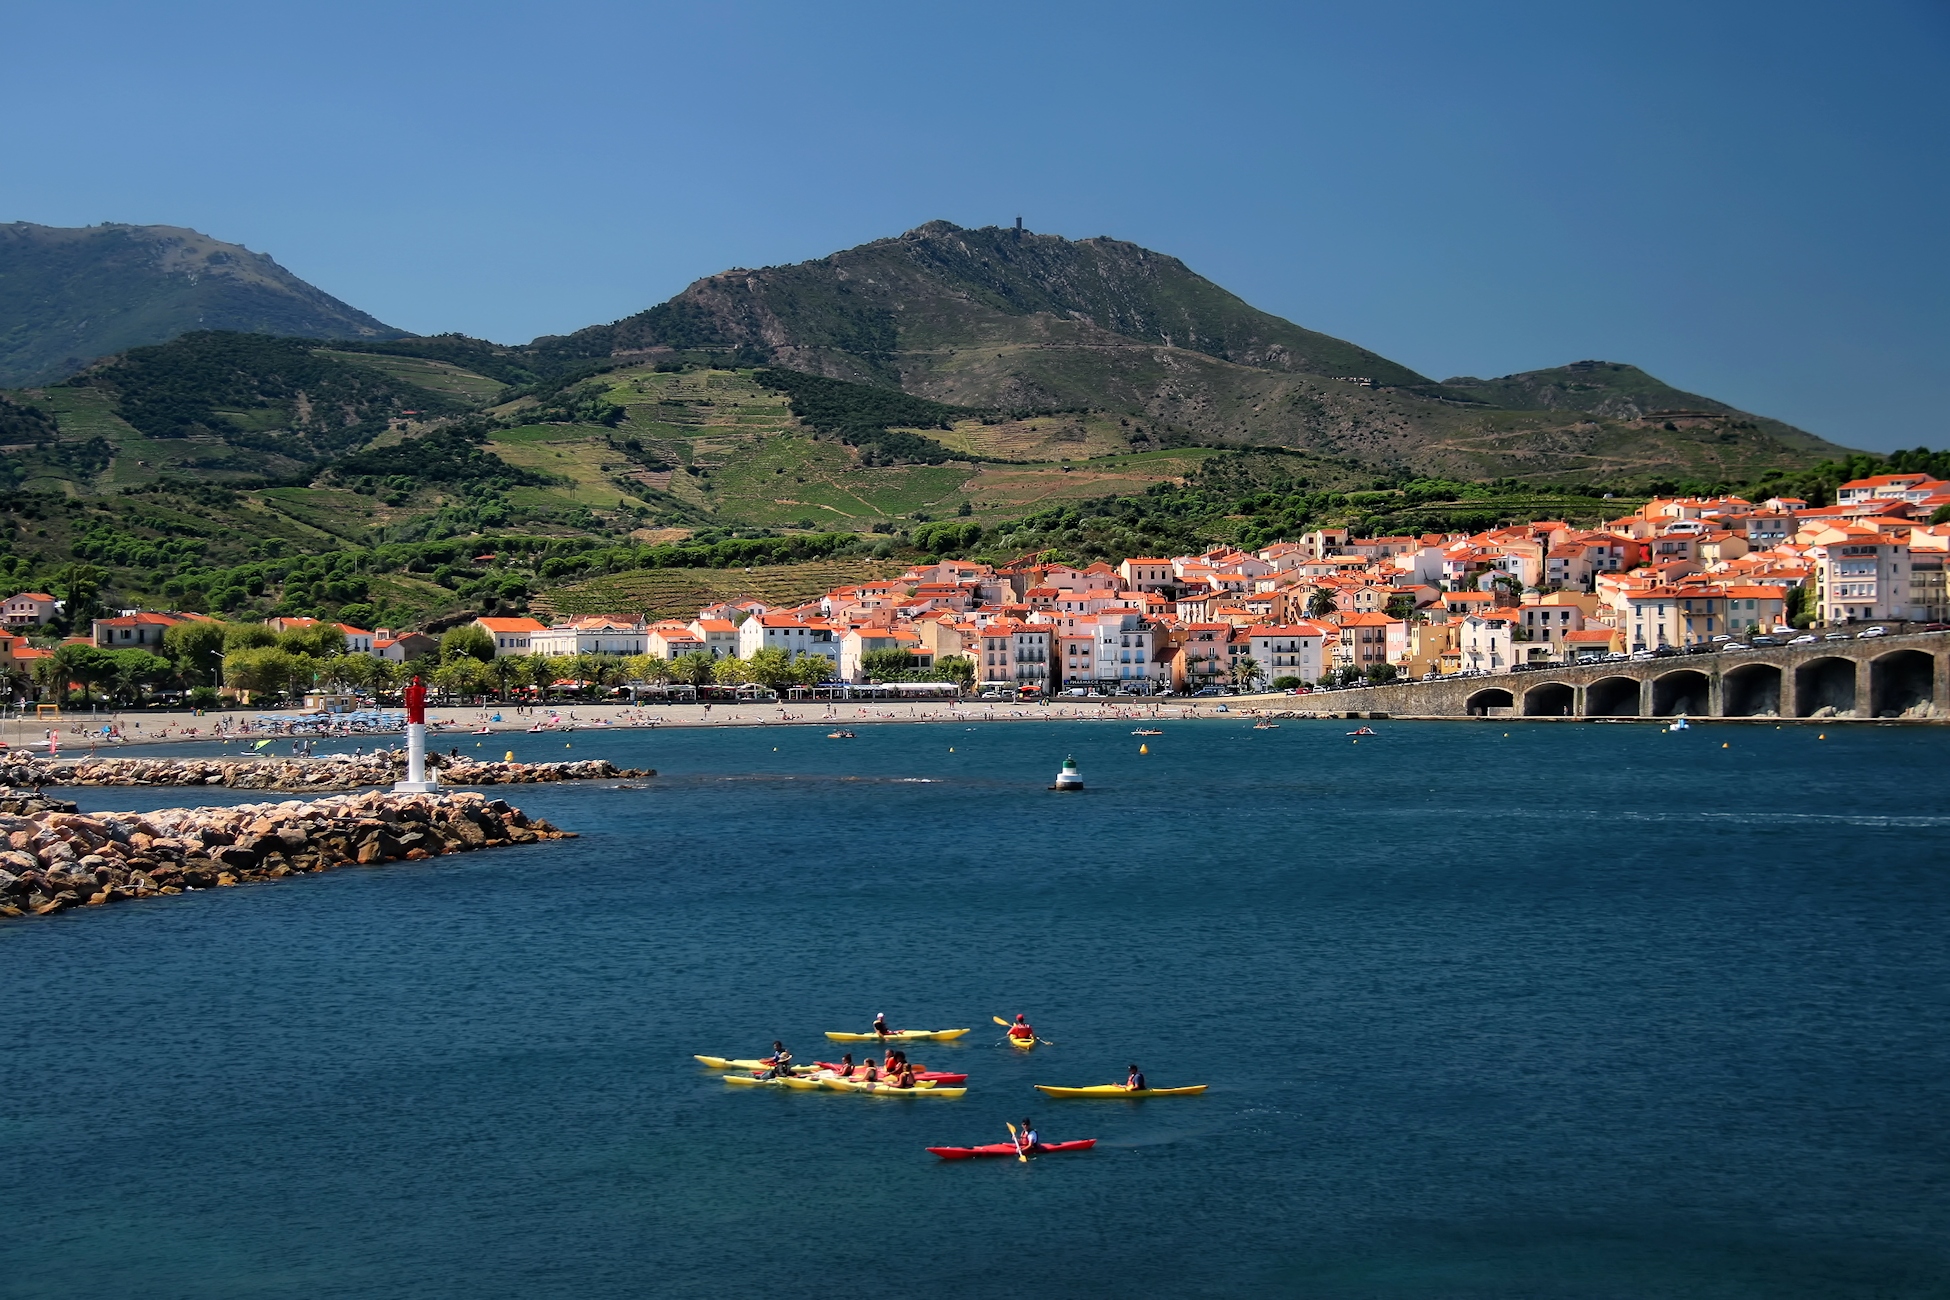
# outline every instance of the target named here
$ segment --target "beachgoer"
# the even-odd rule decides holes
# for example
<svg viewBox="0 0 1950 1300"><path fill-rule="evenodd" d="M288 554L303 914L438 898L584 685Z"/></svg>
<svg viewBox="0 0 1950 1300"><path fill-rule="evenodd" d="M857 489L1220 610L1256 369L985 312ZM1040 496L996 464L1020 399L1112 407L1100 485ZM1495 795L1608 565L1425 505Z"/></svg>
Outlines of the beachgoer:
<svg viewBox="0 0 1950 1300"><path fill-rule="evenodd" d="M1145 1077L1136 1064L1131 1064L1124 1088L1129 1091L1141 1091L1146 1090L1146 1082Z"/></svg>

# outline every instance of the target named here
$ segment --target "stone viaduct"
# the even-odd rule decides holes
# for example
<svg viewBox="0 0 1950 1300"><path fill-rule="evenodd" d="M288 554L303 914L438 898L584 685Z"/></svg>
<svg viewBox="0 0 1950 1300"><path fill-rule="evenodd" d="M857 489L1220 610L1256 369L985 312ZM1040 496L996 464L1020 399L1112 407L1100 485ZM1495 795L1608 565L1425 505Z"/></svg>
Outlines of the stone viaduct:
<svg viewBox="0 0 1950 1300"><path fill-rule="evenodd" d="M1414 717L1512 716L1613 718L1690 716L1737 718L1950 718L1950 633L1938 632L1670 657L1529 669L1512 673L1314 693L1304 698L1308 709Z"/></svg>

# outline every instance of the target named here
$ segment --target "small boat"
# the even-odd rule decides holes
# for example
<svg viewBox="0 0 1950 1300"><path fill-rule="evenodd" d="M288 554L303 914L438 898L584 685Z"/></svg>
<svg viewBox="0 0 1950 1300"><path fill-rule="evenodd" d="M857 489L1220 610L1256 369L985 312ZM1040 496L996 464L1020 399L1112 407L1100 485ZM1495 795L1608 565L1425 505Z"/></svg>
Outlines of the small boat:
<svg viewBox="0 0 1950 1300"><path fill-rule="evenodd" d="M1667 731L1674 732L1691 729L1691 725L1682 714L1666 728Z"/></svg>
<svg viewBox="0 0 1950 1300"><path fill-rule="evenodd" d="M1365 726L1358 729L1344 734L1351 736L1373 736L1378 734L1373 729Z"/></svg>
<svg viewBox="0 0 1950 1300"><path fill-rule="evenodd" d="M914 1065L916 1082L940 1085L958 1085L966 1082L967 1077L966 1073L951 1073L924 1070L920 1065ZM840 1066L832 1062L814 1062L819 1069L833 1073L836 1077Z"/></svg>
<svg viewBox="0 0 1950 1300"><path fill-rule="evenodd" d="M795 1090L809 1091L821 1089L823 1085L820 1080L793 1076L776 1076L768 1078L761 1078L737 1074L728 1074L723 1077L723 1081L728 1085L755 1087L778 1087Z"/></svg>
<svg viewBox="0 0 1950 1300"><path fill-rule="evenodd" d="M848 739L855 738L855 734L849 730L837 730L828 734L827 738L832 739Z"/></svg>
<svg viewBox="0 0 1950 1300"><path fill-rule="evenodd" d="M1080 791L1084 789L1084 783L1073 756L1066 758L1050 789L1062 791Z"/></svg>
<svg viewBox="0 0 1950 1300"><path fill-rule="evenodd" d="M1271 722L1260 721L1254 724L1252 729L1257 730L1279 729L1280 724Z"/></svg>
<svg viewBox="0 0 1950 1300"><path fill-rule="evenodd" d="M1111 1084L1080 1087L1064 1087L1045 1085L1033 1085L1037 1090L1053 1098L1071 1099L1092 1098L1119 1098L1138 1099L1156 1097L1203 1094L1209 1085L1196 1085L1172 1088L1149 1088L1137 1090L1127 1089L1120 1085Z"/></svg>
<svg viewBox="0 0 1950 1300"><path fill-rule="evenodd" d="M1139 728L1130 733L1135 736L1160 736L1163 734L1162 730L1153 728Z"/></svg>
<svg viewBox="0 0 1950 1300"><path fill-rule="evenodd" d="M1038 1040L1032 1036L1020 1036L1011 1034L1006 1037L1009 1045L1019 1050L1032 1050Z"/></svg>
<svg viewBox="0 0 1950 1300"><path fill-rule="evenodd" d="M891 1032L883 1035L871 1032L861 1033L852 1033L840 1031L825 1031L825 1036L831 1040L841 1042L874 1042L891 1043L925 1041L946 1041L955 1039L971 1033L969 1028L935 1031L909 1030Z"/></svg>
<svg viewBox="0 0 1950 1300"><path fill-rule="evenodd" d="M927 1151L944 1159L964 1159L982 1157L1013 1157L1023 1153L1014 1142L970 1147L928 1147ZM1086 1139L1065 1142L1041 1144L1028 1150L1026 1154L1034 1155L1087 1150L1095 1146L1097 1139Z"/></svg>
<svg viewBox="0 0 1950 1300"><path fill-rule="evenodd" d="M820 1080L818 1085L833 1090L908 1097L960 1098L966 1094L966 1087L941 1087L919 1086L912 1088L904 1088L881 1082L872 1083L836 1078L825 1078Z"/></svg>

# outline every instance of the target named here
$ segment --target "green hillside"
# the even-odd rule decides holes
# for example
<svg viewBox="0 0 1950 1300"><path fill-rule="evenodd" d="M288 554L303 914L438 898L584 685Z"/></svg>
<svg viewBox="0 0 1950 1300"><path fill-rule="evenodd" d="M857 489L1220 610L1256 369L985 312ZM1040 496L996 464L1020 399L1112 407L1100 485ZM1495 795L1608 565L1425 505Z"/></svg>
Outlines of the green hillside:
<svg viewBox="0 0 1950 1300"><path fill-rule="evenodd" d="M1109 238L1072 240L1003 228L965 229L938 220L906 233L798 265L729 271L698 281L668 302L620 321L531 345L540 367L625 358L723 357L894 388L933 401L985 409L1090 411L1125 421L1153 445L1229 443L1306 449L1387 470L1461 477L1746 478L1770 468L1797 469L1845 451L1802 431L1671 390L1631 367L1597 362L1494 381L1462 380L1442 386L1374 353L1261 312L1168 256ZM1693 418L1651 419L1671 405L1695 412Z"/></svg>
<svg viewBox="0 0 1950 1300"><path fill-rule="evenodd" d="M48 382L65 377L99 358L134 347L165 342L191 330L216 329L313 338L383 338L401 333L297 278L268 257L185 228L110 224L80 228L58 228L19 222L0 226L0 387Z"/></svg>

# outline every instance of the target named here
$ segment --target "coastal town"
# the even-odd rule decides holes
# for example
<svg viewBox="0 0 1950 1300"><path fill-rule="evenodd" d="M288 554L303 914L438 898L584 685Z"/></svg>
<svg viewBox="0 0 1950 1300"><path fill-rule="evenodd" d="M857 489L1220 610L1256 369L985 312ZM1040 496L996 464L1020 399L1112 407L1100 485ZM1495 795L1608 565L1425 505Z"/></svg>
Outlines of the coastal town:
<svg viewBox="0 0 1950 1300"><path fill-rule="evenodd" d="M1546 519L1467 535L1363 536L1328 527L1251 551L1220 547L1198 555L1136 556L1075 566L1038 554L999 564L930 557L892 578L841 586L801 604L776 607L751 599L710 604L688 619L650 619L631 611L555 619L485 616L428 633L273 617L246 639L216 637L204 688L246 700L285 692L331 708L420 672L450 697L528 691L803 690L885 684L1003 698L1073 695L1191 695L1440 678L1708 648L1739 648L1950 625L1950 523L1927 523L1950 505L1950 483L1921 474L1885 474L1844 483L1830 507L1791 498L1663 497L1594 529ZM195 612L130 610L93 620L89 637L35 635L60 616L50 595L23 591L1 604L0 669L21 704L68 695L62 648L148 652L166 664L173 628L215 619Z"/></svg>

